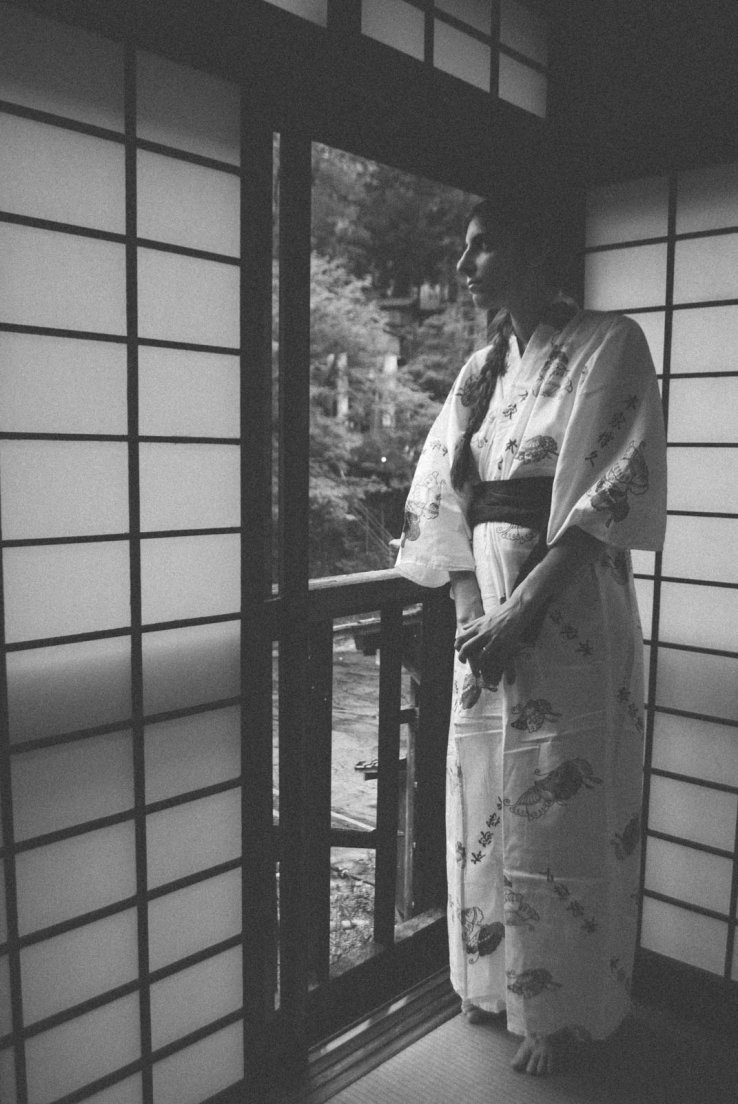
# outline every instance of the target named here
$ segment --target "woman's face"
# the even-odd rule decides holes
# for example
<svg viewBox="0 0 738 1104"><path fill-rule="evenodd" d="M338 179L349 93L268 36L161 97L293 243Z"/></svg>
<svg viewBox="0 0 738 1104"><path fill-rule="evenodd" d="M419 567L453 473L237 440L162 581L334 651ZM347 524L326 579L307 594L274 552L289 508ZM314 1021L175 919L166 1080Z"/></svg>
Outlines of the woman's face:
<svg viewBox="0 0 738 1104"><path fill-rule="evenodd" d="M507 236L497 231L487 223L475 217L471 221L467 229L464 251L457 265L457 271L465 278L475 304L479 309L488 310L511 309L525 297L529 283L529 267L525 260L524 251L510 242Z"/></svg>

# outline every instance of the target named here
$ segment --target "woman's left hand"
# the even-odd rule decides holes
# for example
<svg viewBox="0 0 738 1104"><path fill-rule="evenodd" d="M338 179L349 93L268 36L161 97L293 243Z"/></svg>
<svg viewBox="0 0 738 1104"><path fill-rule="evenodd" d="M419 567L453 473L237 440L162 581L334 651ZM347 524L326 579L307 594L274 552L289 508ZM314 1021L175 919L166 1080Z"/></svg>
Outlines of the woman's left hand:
<svg viewBox="0 0 738 1104"><path fill-rule="evenodd" d="M486 684L497 686L504 673L510 683L515 681L514 658L521 648L525 631L529 621L515 601L503 605L496 611L487 613L471 622L458 632L455 644L460 660L469 663L474 674L481 674Z"/></svg>

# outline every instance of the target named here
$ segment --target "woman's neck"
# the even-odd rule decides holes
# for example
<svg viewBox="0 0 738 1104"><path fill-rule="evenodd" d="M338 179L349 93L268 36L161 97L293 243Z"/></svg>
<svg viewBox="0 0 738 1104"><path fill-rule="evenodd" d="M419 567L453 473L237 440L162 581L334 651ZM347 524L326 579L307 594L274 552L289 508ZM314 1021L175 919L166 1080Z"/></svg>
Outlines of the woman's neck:
<svg viewBox="0 0 738 1104"><path fill-rule="evenodd" d="M508 308L514 332L523 348L527 345L530 338L543 319L556 295L556 291L548 287L531 289L530 294Z"/></svg>

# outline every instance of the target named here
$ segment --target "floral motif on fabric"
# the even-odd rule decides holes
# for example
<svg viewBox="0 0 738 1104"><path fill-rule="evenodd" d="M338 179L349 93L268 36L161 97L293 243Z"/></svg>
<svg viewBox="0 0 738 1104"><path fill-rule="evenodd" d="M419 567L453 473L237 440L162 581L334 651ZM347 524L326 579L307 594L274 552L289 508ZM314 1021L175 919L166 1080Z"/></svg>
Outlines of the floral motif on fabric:
<svg viewBox="0 0 738 1104"><path fill-rule="evenodd" d="M440 504L443 490L446 484L438 471L432 471L422 480L413 485L405 507L405 518L401 543L402 547L408 541L416 541L419 537L424 523L437 518L440 512Z"/></svg>
<svg viewBox="0 0 738 1104"><path fill-rule="evenodd" d="M563 761L559 766L536 781L513 803L507 798L503 803L516 815L532 820L541 817L555 804L563 806L584 787L592 789L603 781L595 776L591 764L582 757ZM534 772L537 775L541 773L538 769Z"/></svg>
<svg viewBox="0 0 738 1104"><path fill-rule="evenodd" d="M587 912L584 905L577 899L572 897L568 886L555 878L549 867L545 873L546 881L559 901L563 903L567 912L571 914L572 918L582 921L580 929L589 934L594 934L597 930L597 922L595 917Z"/></svg>
<svg viewBox="0 0 738 1104"><path fill-rule="evenodd" d="M648 469L643 453L644 442L639 446L632 440L624 454L595 485L589 492L592 507L596 510L607 514L606 523L608 527L625 519L630 512L629 495L639 496L647 492L649 487L649 476Z"/></svg>
<svg viewBox="0 0 738 1104"><path fill-rule="evenodd" d="M458 399L464 407L469 407L473 405L477 398L477 387L479 376L470 373L467 378L459 389L457 395Z"/></svg>
<svg viewBox="0 0 738 1104"><path fill-rule="evenodd" d="M558 444L552 436L537 435L523 440L516 453L516 458L521 465L525 465L539 462L549 458L558 456Z"/></svg>
<svg viewBox="0 0 738 1104"><path fill-rule="evenodd" d="M573 389L573 382L568 375L569 369L569 357L562 347L558 345L553 345L550 353L543 365L539 373L536 384L533 389L533 394L551 398L571 393Z"/></svg>
<svg viewBox="0 0 738 1104"><path fill-rule="evenodd" d="M561 639L570 642L574 645L575 652L585 658L590 658L593 653L593 646L589 639L581 640L578 628L570 622L565 621L562 611L559 609L550 610L549 618L553 624L557 626Z"/></svg>
<svg viewBox="0 0 738 1104"><path fill-rule="evenodd" d="M617 693L617 699L619 703L627 706L627 713L637 731L641 734L644 732L644 723L642 714L642 710L637 703L632 700L632 695L630 689L626 686L622 686Z"/></svg>
<svg viewBox="0 0 738 1104"><path fill-rule="evenodd" d="M485 826L480 832L478 838L477 843L479 850L471 852L471 861L474 866L482 861L487 851L491 847L494 837L494 831L499 825L501 821L500 812L503 807L502 798L498 796L496 806L497 811L492 812L486 819Z"/></svg>
<svg viewBox="0 0 738 1104"><path fill-rule="evenodd" d="M523 971L519 973L511 969L505 971L508 978L507 990L526 999L534 997L548 990L556 990L562 988L562 984L555 981L548 969L540 967Z"/></svg>
<svg viewBox="0 0 738 1104"><path fill-rule="evenodd" d="M529 393L527 389L523 388L518 391L516 399L509 403L501 412L502 417L511 420L518 411L519 407L528 397Z"/></svg>
<svg viewBox="0 0 738 1104"><path fill-rule="evenodd" d="M520 544L530 543L537 539L538 535L535 530L520 526L514 523L502 524L498 530L498 535L501 539Z"/></svg>
<svg viewBox="0 0 738 1104"><path fill-rule="evenodd" d="M505 925L512 927L521 927L531 931L534 930L535 923L540 920L540 915L526 900L523 894L513 890L513 882L504 875L504 911Z"/></svg>
<svg viewBox="0 0 738 1104"><path fill-rule="evenodd" d="M429 453L440 453L441 456L447 456L449 451L447 446L438 438L434 437L429 437L421 451L421 456Z"/></svg>
<svg viewBox="0 0 738 1104"><path fill-rule="evenodd" d="M630 419L629 415L638 409L639 399L637 395L629 395L618 409L612 414L606 427L599 432L597 439L600 448L605 448L615 439L616 431L620 430ZM595 461L599 455L599 449L594 449L584 457L594 468Z"/></svg>
<svg viewBox="0 0 738 1104"><path fill-rule="evenodd" d="M562 716L562 714L553 710L551 703L546 699L530 699L524 704L520 704L513 707L512 712L518 716L517 720L511 722L511 726L522 731L534 732L539 730L546 722L550 722Z"/></svg>
<svg viewBox="0 0 738 1104"><path fill-rule="evenodd" d="M631 979L626 970L620 964L620 956L610 957L610 971L612 979L618 984L622 985L629 994L631 990Z"/></svg>
<svg viewBox="0 0 738 1104"><path fill-rule="evenodd" d="M613 833L609 841L613 848L617 859L623 861L634 853L641 839L641 821L640 814L636 812L623 829L622 833Z"/></svg>
<svg viewBox="0 0 738 1104"><path fill-rule="evenodd" d="M476 962L479 958L493 954L505 936L505 927L500 921L494 921L489 924L484 924L484 914L481 908L475 906L470 908L462 909L460 915L462 942L470 963Z"/></svg>
<svg viewBox="0 0 738 1104"><path fill-rule="evenodd" d="M627 554L624 550L614 549L604 554L602 558L602 562L609 570L615 580L619 585L624 586L628 583L630 574Z"/></svg>

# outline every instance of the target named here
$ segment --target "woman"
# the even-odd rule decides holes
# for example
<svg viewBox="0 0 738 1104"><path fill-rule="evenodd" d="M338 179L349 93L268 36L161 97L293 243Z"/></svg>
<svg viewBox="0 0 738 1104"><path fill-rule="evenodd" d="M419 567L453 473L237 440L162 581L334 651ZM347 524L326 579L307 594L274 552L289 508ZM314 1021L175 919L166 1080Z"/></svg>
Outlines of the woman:
<svg viewBox="0 0 738 1104"><path fill-rule="evenodd" d="M459 268L478 308L495 312L490 344L465 363L426 441L409 495L398 570L422 585L436 587L450 581L458 625L447 787L447 842L451 978L470 1020L506 1010L508 1030L523 1037L512 1066L540 1076L554 1070L559 1045L568 1038L603 1039L614 1031L628 1010L637 917L643 736L642 640L628 549L660 549L665 526L665 440L656 375L641 329L626 317L579 310L547 281L545 242L526 219L486 202L473 211Z"/></svg>

